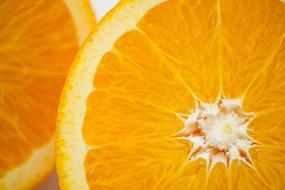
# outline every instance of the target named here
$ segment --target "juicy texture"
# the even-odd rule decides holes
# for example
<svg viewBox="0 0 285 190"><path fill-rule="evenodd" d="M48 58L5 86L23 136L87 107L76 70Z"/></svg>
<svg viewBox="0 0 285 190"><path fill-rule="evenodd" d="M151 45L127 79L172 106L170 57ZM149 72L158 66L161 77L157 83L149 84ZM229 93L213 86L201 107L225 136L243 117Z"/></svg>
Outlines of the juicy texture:
<svg viewBox="0 0 285 190"><path fill-rule="evenodd" d="M146 4L151 1L139 0L135 1L123 1L101 24L98 30L85 46L77 62L79 68L91 66L97 71L87 73L94 76L94 80L86 82L89 86L93 81L93 90L86 87L82 97L73 92L80 83L74 79L81 79L82 71L73 70L70 84L75 86L72 90L66 89L65 103L75 97L82 101L86 109L82 115L78 115L78 127L74 127L79 135L69 130L60 130L60 142L66 146L59 154L61 158L77 155L66 147L72 146L71 139L82 136L84 145L78 148L82 151L79 159L73 159L75 164L84 165L84 171L87 187L91 189L199 189L282 189L285 185L284 135L284 124L285 70L284 32L285 28L285 4L279 0L227 1L194 1L190 0L166 1L149 9L139 21L113 42L103 31L110 28L110 37L117 32L110 26L117 20L120 25L122 17L111 17L130 6L136 11L140 9L134 2ZM210 103L217 100L219 96L229 99L242 98L244 110L257 115L249 126L248 132L259 144L250 150L254 167L234 161L229 170L220 162L209 173L204 159L189 161L188 155L193 145L187 141L175 138L175 134L183 128L183 124L176 115L190 114L195 105L195 99ZM96 43L101 37L110 47L103 54ZM61 115L63 120L67 119L70 111L63 106L65 116ZM75 180L74 185L70 182L67 189L71 189L80 183ZM90 53L98 53L103 57L90 56ZM61 179L67 181L74 178L73 173L69 179ZM69 164L72 169L78 169Z"/></svg>
<svg viewBox="0 0 285 190"><path fill-rule="evenodd" d="M0 101L0 148L1 152L0 161L0 189L25 189L30 187L41 180L33 178L42 178L53 168L53 146L55 127L56 112L60 94L70 65L78 49L80 44L78 35L86 35L86 32L80 33L81 31L76 29L72 16L64 1L60 1L40 0L36 2L31 0L24 1L14 0L9 0L0 2ZM44 166L37 165L38 160L34 160L35 166L27 175L32 176L22 176L25 174L18 174L9 175L13 170L18 171L29 159L34 157L40 159L46 160ZM86 24L86 29L92 26ZM10 185L16 182L16 186ZM37 148L41 150L37 153ZM39 170L34 173L33 170Z"/></svg>

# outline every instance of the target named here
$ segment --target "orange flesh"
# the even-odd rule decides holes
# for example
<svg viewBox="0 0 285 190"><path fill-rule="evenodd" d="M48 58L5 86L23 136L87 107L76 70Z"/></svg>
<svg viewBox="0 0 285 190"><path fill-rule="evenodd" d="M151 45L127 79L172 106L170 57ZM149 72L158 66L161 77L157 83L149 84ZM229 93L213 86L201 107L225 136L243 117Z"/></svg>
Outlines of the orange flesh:
<svg viewBox="0 0 285 190"><path fill-rule="evenodd" d="M64 3L60 1L41 0L36 2L32 1L17 1L5 1L0 3L0 75L0 127L1 131L0 138L0 148L1 152L0 161L0 177L5 175L8 171L22 164L31 154L33 149L41 147L47 143L53 136L55 129L55 125L56 111L61 90L70 64L79 46L75 28L71 16Z"/></svg>
<svg viewBox="0 0 285 190"><path fill-rule="evenodd" d="M94 90L89 96L83 130L84 140L90 149L85 159L86 176L90 189L133 189L226 189L282 189L285 185L285 162L284 158L285 148L284 108L285 104L285 4L278 0L258 1L192 1L180 0L163 3L148 12L141 20L135 29L126 33L115 43L112 51L105 54L98 67L94 81ZM192 162L188 162L188 154L191 149L191 144L175 139L174 135L183 128L183 124L174 113L189 114L195 103L195 97L206 102L214 102L221 90L227 98L244 97L243 107L248 111L256 113L257 117L250 125L249 132L262 146L251 149L251 153L256 171L242 163L234 162L229 172L223 164L217 164L208 175L205 162L201 159Z"/></svg>

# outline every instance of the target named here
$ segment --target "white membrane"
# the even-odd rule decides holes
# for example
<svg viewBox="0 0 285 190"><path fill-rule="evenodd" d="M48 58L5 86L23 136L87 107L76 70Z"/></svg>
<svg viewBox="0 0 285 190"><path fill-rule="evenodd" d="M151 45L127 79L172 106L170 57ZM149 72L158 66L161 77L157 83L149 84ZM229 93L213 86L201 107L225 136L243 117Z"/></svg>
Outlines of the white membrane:
<svg viewBox="0 0 285 190"><path fill-rule="evenodd" d="M241 99L227 99L219 98L216 102L212 104L199 101L196 102L196 106L192 113L186 116L177 114L184 123L184 129L177 133L177 137L189 140L193 145L193 147L189 154L189 159L190 161L202 158L206 160L208 169L211 170L216 163L224 163L229 170L231 164L234 160L238 160L239 162L243 162L252 168L253 165L249 151L253 146L257 144L251 136L246 132L249 124L255 116L254 114L243 111Z"/></svg>

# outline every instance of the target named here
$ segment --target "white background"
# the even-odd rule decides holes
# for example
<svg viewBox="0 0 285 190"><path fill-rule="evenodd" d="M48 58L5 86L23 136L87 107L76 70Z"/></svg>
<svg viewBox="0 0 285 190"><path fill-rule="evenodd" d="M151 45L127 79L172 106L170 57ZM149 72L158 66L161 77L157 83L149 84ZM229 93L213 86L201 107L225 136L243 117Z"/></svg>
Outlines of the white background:
<svg viewBox="0 0 285 190"><path fill-rule="evenodd" d="M109 11L119 0L91 0L91 2L92 6L95 11L95 14L98 22L105 14L105 13ZM51 176L38 187L33 190L59 190L58 184L57 182L57 178L55 174L54 172Z"/></svg>
<svg viewBox="0 0 285 190"><path fill-rule="evenodd" d="M91 0L91 4L92 4L94 11L95 9L95 14L98 20L102 18L102 16L104 16L106 12L107 12L120 0Z"/></svg>

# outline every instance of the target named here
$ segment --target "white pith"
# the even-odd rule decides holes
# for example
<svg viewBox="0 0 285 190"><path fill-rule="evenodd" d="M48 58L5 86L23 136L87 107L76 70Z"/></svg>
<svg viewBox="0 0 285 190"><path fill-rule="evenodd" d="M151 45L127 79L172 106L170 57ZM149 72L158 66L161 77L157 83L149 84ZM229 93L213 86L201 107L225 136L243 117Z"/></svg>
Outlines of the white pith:
<svg viewBox="0 0 285 190"><path fill-rule="evenodd" d="M220 98L214 103L205 103L197 100L195 109L191 110L191 114L187 115L178 115L184 123L184 127L177 135L177 137L189 140L193 146L189 154L189 159L190 161L202 158L206 160L208 169L211 170L216 163L223 163L229 169L232 162L236 160L244 163L253 168L251 157L249 151L251 148L257 144L251 136L247 132L249 124L255 116L254 114L243 111L242 104L242 99L226 99Z"/></svg>
<svg viewBox="0 0 285 190"><path fill-rule="evenodd" d="M48 142L48 143L39 148L34 149L30 157L22 164L6 173L4 177L0 178L0 190L18 190L29 189L36 184L40 183L52 170L54 166L55 148L55 137L53 136Z"/></svg>

